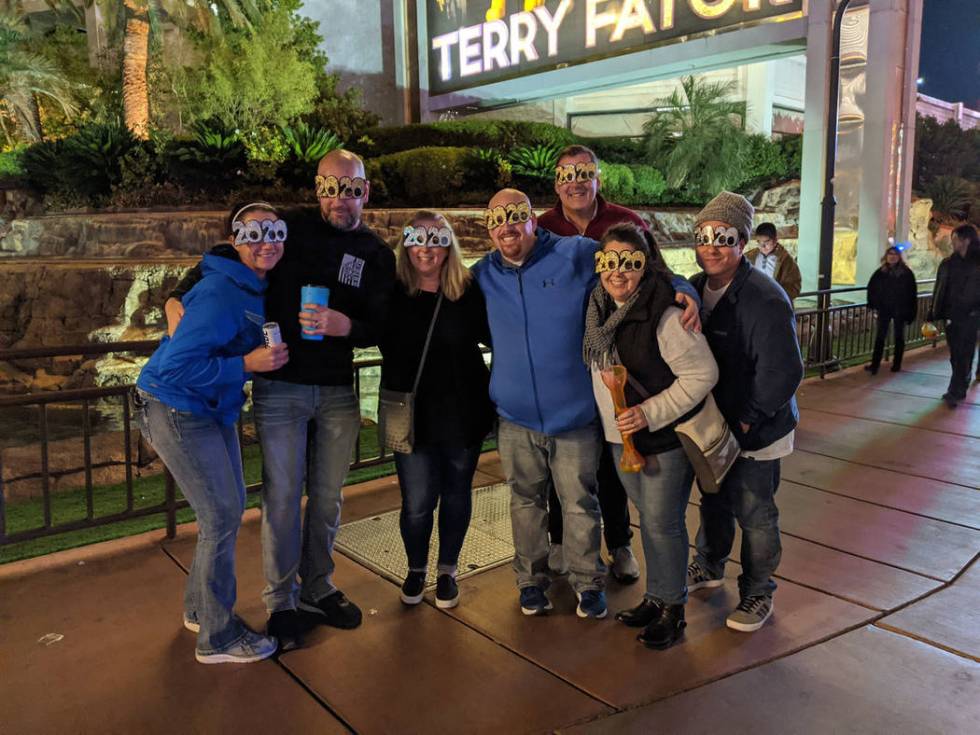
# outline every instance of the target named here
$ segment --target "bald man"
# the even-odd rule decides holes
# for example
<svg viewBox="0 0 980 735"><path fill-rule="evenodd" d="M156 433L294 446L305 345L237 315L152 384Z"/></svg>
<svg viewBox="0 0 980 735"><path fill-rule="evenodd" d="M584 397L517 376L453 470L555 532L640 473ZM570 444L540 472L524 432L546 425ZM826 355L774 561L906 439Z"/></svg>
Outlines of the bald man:
<svg viewBox="0 0 980 735"><path fill-rule="evenodd" d="M369 199L370 188L361 159L350 151L338 150L327 154L319 163L314 181L319 201L319 212L295 211L284 215L290 230L281 262L268 276L265 319L277 322L290 351L290 362L277 371L253 377L253 396L256 425L263 455L263 505L262 528L263 564L266 580L263 596L269 614L268 633L278 637L284 649L297 646L304 627L297 608L313 613L324 623L341 628L356 628L361 622L361 611L334 585L332 551L341 516L342 488L360 428L359 404L353 388L353 348L375 346L394 281L394 252L361 222L362 209ZM330 290L328 307L300 303L301 288L308 284L326 286ZM176 327L179 308L172 298L167 305L168 327ZM171 295L178 297L197 281L193 270ZM304 479L308 497L304 523L300 515ZM321 340L302 339L301 328Z"/></svg>
<svg viewBox="0 0 980 735"><path fill-rule="evenodd" d="M503 189L492 198L484 215L494 249L471 269L485 295L494 352L491 375L491 395L499 415L498 449L511 492L511 513L520 608L525 615L541 615L553 608L545 593L549 584L547 515L549 482L553 482L562 510L564 525L563 550L571 584L578 598L577 616L584 618L606 617L605 566L600 556L600 511L596 493L596 473L602 440L597 419L590 376L582 357L586 301L597 282L594 260L598 242L582 236L560 237L538 226L527 195L515 189ZM686 288L689 317L696 318L698 304L692 287L679 277L674 288Z"/></svg>

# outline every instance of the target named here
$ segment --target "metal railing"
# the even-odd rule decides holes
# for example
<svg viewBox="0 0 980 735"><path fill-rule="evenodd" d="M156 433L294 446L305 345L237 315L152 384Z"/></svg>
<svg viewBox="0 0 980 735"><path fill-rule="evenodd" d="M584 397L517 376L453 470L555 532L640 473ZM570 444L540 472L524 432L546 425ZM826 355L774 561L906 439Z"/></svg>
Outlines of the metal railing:
<svg viewBox="0 0 980 735"><path fill-rule="evenodd" d="M4 409L34 407L38 409L37 440L41 502L41 524L9 533L2 451L0 455L0 547L65 532L96 527L156 514L165 514L168 538L175 536L178 511L189 506L187 501L179 497L175 483L169 472L164 469L164 498L158 503L137 507L134 495L134 465L139 469L147 464L150 451L133 427L129 397L132 385L39 392L0 397L0 421L4 421ZM863 288L856 287L801 294L800 299L814 298L830 305L825 309L803 307L796 313L797 329L807 368L819 370L821 377L845 363L872 353L876 320L864 301L852 303L833 303L834 297L863 292ZM51 500L56 495L51 486L49 407L80 406L85 508L84 516L60 523L55 523ZM107 514L96 514L96 488L93 477L92 439L94 435L91 418L93 403L108 401L121 401L125 504L121 510ZM34 349L0 350L0 361L117 354L149 355L159 343L155 341L105 343ZM365 457L363 444L366 432L362 429L357 441L351 470L391 462L392 458L382 447ZM921 325L931 304L931 293L920 293L916 318L907 328L907 346L926 343L921 337ZM356 360L354 389L361 403L365 372L381 367L381 358ZM248 485L248 492L259 491L261 483ZM822 322L828 325L822 336L816 325ZM239 433L241 439L244 421L239 421ZM922 281L920 287L933 282ZM891 338L886 347L891 350Z"/></svg>
<svg viewBox="0 0 980 735"><path fill-rule="evenodd" d="M801 293L797 300L815 299L817 305L812 308L804 307L796 312L797 332L806 368L818 370L821 378L845 364L872 355L878 319L863 298L859 301L840 303L841 297L847 294L864 294L867 288L856 286ZM935 279L917 281L919 289L915 319L905 326L905 348L938 343L942 328L939 323L940 334L934 339L926 340L920 331L932 304L932 285ZM890 331L883 356L887 359L894 347L894 336ZM929 291L921 291L925 287L929 287Z"/></svg>
<svg viewBox="0 0 980 735"><path fill-rule="evenodd" d="M8 501L4 467L4 453L0 450L0 547L62 533L100 526L165 513L167 538L175 537L178 511L189 506L189 502L179 496L175 481L164 466L164 497L160 502L136 507L134 491L134 467L141 468L153 460L152 452L132 426L133 417L129 398L133 388L132 383L117 386L46 391L0 397L0 422L5 422L4 409L37 407L37 433L38 471L17 480L40 480L41 522L38 526L12 532L8 531ZM85 516L60 523L55 522L52 507L53 498L62 495L52 490L51 439L49 408L75 406L81 409L82 466L71 468L70 473L84 472ZM93 462L92 451L93 428L91 418L94 403L108 401L121 403L125 507L117 512L102 515L95 512L97 488L93 481L93 470L101 468ZM121 342L10 350L0 350L0 362L61 357L84 357L113 354L150 355L160 342L154 341ZM391 462L394 457L379 445L379 451L365 455L363 428L355 445L354 457L349 467L353 470ZM355 390L360 404L365 371L381 367L381 358L355 360ZM247 492L254 493L261 489L261 482L247 485ZM238 421L239 440L243 442L243 421ZM63 493L78 492L83 488L74 488Z"/></svg>

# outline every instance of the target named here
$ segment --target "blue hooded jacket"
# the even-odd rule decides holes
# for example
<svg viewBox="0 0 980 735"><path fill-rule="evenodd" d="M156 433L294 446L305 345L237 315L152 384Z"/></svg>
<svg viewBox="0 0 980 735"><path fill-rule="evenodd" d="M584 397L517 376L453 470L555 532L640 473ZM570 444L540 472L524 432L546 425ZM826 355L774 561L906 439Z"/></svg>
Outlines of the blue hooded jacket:
<svg viewBox="0 0 980 735"><path fill-rule="evenodd" d="M580 236L560 237L539 226L535 245L521 266L510 265L495 249L472 267L472 272L485 295L493 348L490 394L500 417L524 427L550 436L584 427L597 417L591 377L582 358L585 315L588 298L598 281L594 257L599 244L595 240ZM687 280L676 275L672 280L673 286L698 300L699 296Z"/></svg>
<svg viewBox="0 0 980 735"><path fill-rule="evenodd" d="M264 304L263 299L266 283L241 262L206 254L202 262L203 279L183 298L185 313L172 338L165 336L141 372L136 386L171 408L213 418L226 426L236 421L244 401L243 386L250 376L245 372L243 356L263 343Z"/></svg>

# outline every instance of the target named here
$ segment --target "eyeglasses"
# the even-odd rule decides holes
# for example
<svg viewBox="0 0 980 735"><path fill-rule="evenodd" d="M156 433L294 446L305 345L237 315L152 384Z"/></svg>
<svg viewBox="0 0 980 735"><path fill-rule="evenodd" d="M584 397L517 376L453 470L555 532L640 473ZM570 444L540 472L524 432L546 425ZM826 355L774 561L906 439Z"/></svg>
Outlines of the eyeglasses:
<svg viewBox="0 0 980 735"><path fill-rule="evenodd" d="M734 247L738 245L740 241L740 236L738 230L733 227L719 227L717 229L710 225L705 225L695 229L695 241L697 246Z"/></svg>
<svg viewBox="0 0 980 735"><path fill-rule="evenodd" d="M506 224L521 224L530 220L532 214L528 202L521 202L519 203L510 203L504 206L498 206L486 209L484 213L485 221L487 229L491 231L500 227Z"/></svg>
<svg viewBox="0 0 980 735"><path fill-rule="evenodd" d="M405 248L414 247L438 247L447 248L452 245L452 230L448 227L423 227L419 226L415 227L408 225L403 230L403 243Z"/></svg>
<svg viewBox="0 0 980 735"><path fill-rule="evenodd" d="M282 243L287 239L288 231L286 222L281 219L268 219L264 220L235 221L232 224L232 231L235 236L234 245L257 245L265 243L275 244Z"/></svg>
<svg viewBox="0 0 980 735"><path fill-rule="evenodd" d="M555 173L555 183L559 186L571 183L576 181L581 182L588 182L596 179L598 175L598 168L596 163L592 162L584 163L580 162L575 164L568 164L556 166Z"/></svg>
<svg viewBox="0 0 980 735"><path fill-rule="evenodd" d="M641 272L645 269L646 261L646 254L641 251L626 251L608 250L595 253L595 273L614 272L626 273L635 272Z"/></svg>
<svg viewBox="0 0 980 735"><path fill-rule="evenodd" d="M316 193L319 198L333 198L360 199L367 193L367 181L361 177L352 178L348 176L338 177L331 175L325 176L315 175Z"/></svg>

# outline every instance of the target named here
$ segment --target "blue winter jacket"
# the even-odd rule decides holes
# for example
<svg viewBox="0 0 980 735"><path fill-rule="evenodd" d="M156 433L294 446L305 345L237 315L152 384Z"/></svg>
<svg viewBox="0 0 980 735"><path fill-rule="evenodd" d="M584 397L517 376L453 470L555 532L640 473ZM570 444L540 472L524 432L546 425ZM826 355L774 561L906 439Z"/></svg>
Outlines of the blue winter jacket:
<svg viewBox="0 0 980 735"><path fill-rule="evenodd" d="M266 283L240 262L205 254L202 263L203 278L183 299L185 313L172 338L165 336L141 372L136 386L172 408L212 418L225 425L236 422L244 401L243 386L250 376L244 369L243 356L263 343L264 304L263 299Z"/></svg>
<svg viewBox="0 0 980 735"><path fill-rule="evenodd" d="M588 298L597 281L593 257L599 244L594 240L582 236L560 237L539 227L535 246L520 267L510 264L495 250L473 266L472 271L485 296L493 346L490 394L500 417L524 427L550 436L584 427L596 418L591 378L582 358L585 312ZM673 280L674 286L697 298L697 293L682 277Z"/></svg>

